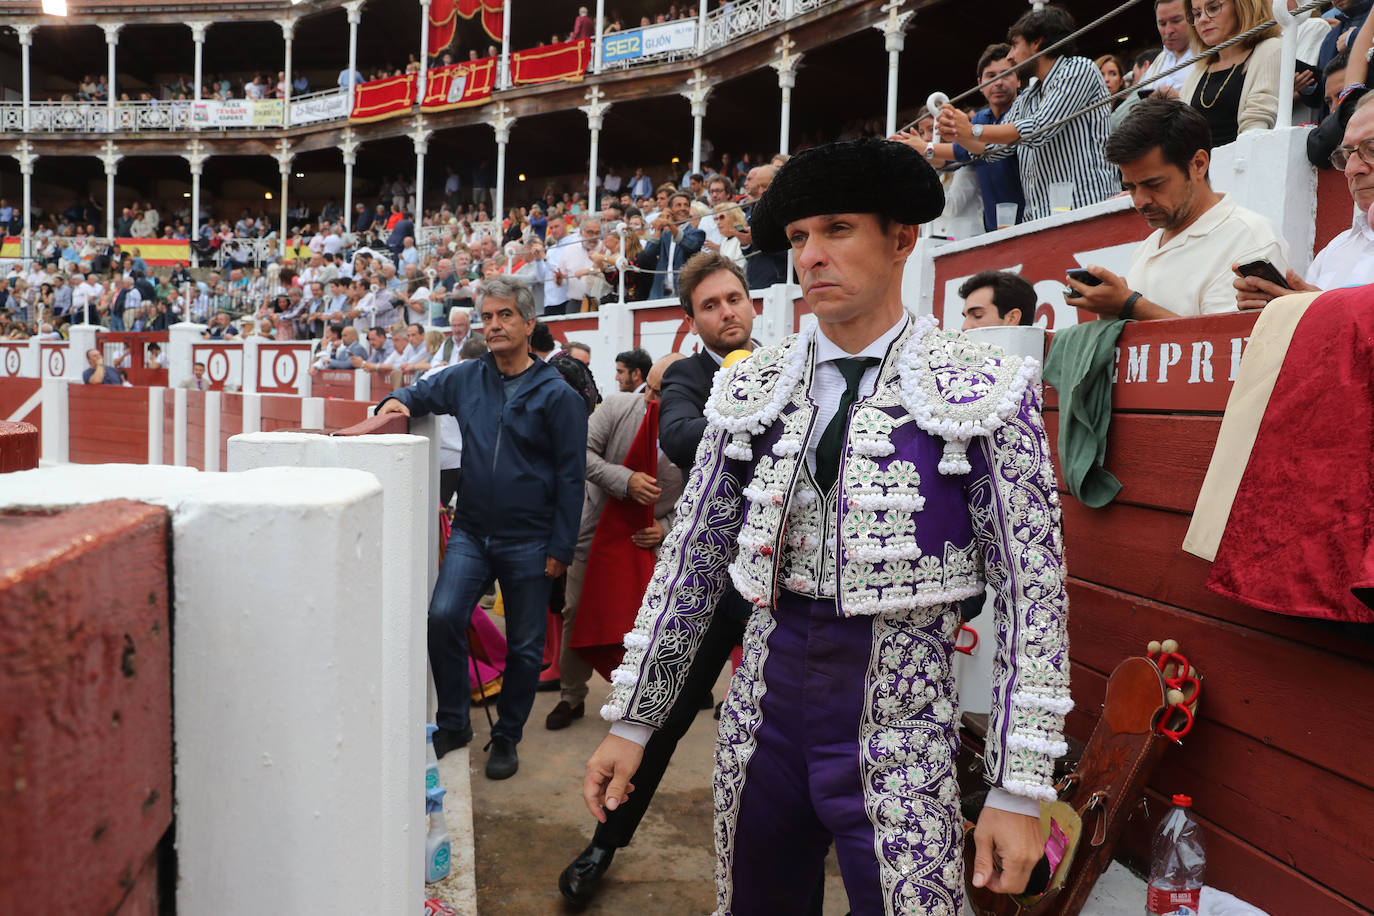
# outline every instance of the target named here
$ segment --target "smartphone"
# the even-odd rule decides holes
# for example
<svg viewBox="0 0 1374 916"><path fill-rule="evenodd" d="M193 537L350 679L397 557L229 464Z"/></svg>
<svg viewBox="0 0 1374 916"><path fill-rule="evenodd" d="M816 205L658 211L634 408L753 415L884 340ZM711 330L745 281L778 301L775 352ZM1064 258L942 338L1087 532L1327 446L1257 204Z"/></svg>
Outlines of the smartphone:
<svg viewBox="0 0 1374 916"><path fill-rule="evenodd" d="M1268 281L1284 289L1291 289L1284 275L1268 260L1261 259L1238 266L1237 271L1241 276L1254 277Z"/></svg>
<svg viewBox="0 0 1374 916"><path fill-rule="evenodd" d="M1066 276L1077 282L1087 286L1098 286L1104 281L1084 268L1066 271Z"/></svg>

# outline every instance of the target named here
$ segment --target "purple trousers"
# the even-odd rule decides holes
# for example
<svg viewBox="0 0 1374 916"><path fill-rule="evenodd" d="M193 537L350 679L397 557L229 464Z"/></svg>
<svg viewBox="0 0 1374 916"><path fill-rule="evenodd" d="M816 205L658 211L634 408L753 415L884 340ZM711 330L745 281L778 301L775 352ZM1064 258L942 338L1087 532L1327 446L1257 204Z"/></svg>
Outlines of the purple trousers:
<svg viewBox="0 0 1374 916"><path fill-rule="evenodd" d="M718 916L782 916L805 913L833 840L853 916L959 916L962 897L961 822L954 768L958 745L951 653L959 618L956 605L915 609L898 616L837 618L834 603L782 591L776 608L757 610L746 628L743 662L735 674L721 716L714 776Z"/></svg>

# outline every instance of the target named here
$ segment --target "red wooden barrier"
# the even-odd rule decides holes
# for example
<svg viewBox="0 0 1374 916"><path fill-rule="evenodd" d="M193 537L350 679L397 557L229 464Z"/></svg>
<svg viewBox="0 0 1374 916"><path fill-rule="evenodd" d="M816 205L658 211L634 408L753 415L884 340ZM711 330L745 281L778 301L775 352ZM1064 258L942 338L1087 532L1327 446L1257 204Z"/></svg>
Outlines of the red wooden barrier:
<svg viewBox="0 0 1374 916"><path fill-rule="evenodd" d="M166 512L160 508L117 500L51 515L0 515L0 653L5 659L0 725L6 752L0 756L0 823L0 913L157 913L156 849L172 821L172 732Z"/></svg>
<svg viewBox="0 0 1374 916"><path fill-rule="evenodd" d="M72 384L68 386L69 460L74 463L121 463L144 464L148 463L148 389L116 386Z"/></svg>
<svg viewBox="0 0 1374 916"><path fill-rule="evenodd" d="M0 473L37 468L39 459L39 430L31 424L0 421Z"/></svg>
<svg viewBox="0 0 1374 916"><path fill-rule="evenodd" d="M1374 847L1374 776L1366 762L1374 757L1374 711L1363 701L1374 692L1374 646L1353 641L1303 619L1262 612L1220 597L1204 587L1211 564L1183 552L1181 544L1216 441L1237 358L1256 316L1238 315L1129 325L1121 339L1106 465L1124 486L1115 503L1095 511L1063 493L1075 707L1066 727L1072 736L1085 740L1100 710L1107 675L1124 656L1142 653L1148 640L1174 637L1206 680L1197 726L1181 748L1172 749L1150 782L1150 817L1137 817L1127 835L1123 856L1139 865L1147 861L1150 831L1176 791L1191 795L1208 841L1208 883L1234 893L1275 914L1354 914L1374 909L1368 850ZM1052 390L1047 390L1047 425L1055 452L1059 419Z"/></svg>

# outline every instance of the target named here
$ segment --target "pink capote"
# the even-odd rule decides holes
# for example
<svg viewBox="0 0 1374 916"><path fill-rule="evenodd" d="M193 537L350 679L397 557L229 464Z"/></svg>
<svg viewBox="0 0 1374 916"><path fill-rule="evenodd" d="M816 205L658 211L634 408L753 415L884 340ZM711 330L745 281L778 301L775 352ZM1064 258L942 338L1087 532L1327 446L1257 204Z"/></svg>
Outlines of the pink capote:
<svg viewBox="0 0 1374 916"><path fill-rule="evenodd" d="M1374 560L1374 342L1374 285L1328 292L1314 301L1297 327L1265 412L1207 583L1211 591L1274 613L1349 622L1374 623Z"/></svg>

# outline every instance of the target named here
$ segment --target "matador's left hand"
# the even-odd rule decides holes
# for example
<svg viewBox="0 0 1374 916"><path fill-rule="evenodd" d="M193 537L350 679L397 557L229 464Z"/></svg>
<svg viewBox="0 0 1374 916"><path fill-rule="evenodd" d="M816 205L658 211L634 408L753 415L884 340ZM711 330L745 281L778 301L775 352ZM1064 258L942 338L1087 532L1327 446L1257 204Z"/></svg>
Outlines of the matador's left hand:
<svg viewBox="0 0 1374 916"><path fill-rule="evenodd" d="M1044 853L1039 818L984 806L975 833L976 852L973 881L973 887L986 887L994 892L1012 894L1023 892L1033 869Z"/></svg>

